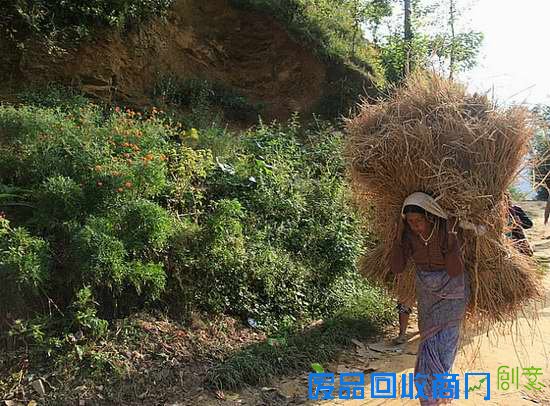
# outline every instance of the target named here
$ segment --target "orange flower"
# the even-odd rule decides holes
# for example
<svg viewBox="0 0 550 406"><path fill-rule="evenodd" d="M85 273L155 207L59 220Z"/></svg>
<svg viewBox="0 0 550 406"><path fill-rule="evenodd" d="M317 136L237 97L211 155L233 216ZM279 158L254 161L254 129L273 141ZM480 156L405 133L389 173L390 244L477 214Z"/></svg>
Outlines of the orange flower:
<svg viewBox="0 0 550 406"><path fill-rule="evenodd" d="M128 181L128 182L125 183L125 187L127 188L131 188L132 187L132 183Z"/></svg>
<svg viewBox="0 0 550 406"><path fill-rule="evenodd" d="M124 189L120 187L120 188L117 189L117 192L121 193L125 190Z"/></svg>

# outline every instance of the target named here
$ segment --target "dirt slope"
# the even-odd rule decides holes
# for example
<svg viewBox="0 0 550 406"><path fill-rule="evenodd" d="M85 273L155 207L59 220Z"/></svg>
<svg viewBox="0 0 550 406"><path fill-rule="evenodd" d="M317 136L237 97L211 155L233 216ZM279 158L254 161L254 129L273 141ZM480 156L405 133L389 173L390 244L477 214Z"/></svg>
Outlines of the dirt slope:
<svg viewBox="0 0 550 406"><path fill-rule="evenodd" d="M264 118L287 118L293 111L312 112L324 98L329 97L346 81L359 79L352 71L346 72L322 61L312 52L313 47L298 44L272 16L232 8L227 0L177 0L166 21L154 20L126 34L109 31L99 33L96 40L87 43L61 57L54 58L39 47L27 51L27 56L16 65L4 65L4 69L16 69L11 77L17 78L18 84L40 83L58 81L78 86L87 93L112 101L144 104L159 78L170 75L180 79L198 78L221 82L247 96L251 101L265 103ZM364 87L369 88L368 78L363 77Z"/></svg>

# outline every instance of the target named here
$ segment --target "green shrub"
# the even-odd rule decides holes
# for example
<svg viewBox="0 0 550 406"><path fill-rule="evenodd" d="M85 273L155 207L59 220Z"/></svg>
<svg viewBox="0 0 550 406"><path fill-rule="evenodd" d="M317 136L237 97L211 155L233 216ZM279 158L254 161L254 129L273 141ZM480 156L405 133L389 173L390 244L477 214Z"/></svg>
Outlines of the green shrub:
<svg viewBox="0 0 550 406"><path fill-rule="evenodd" d="M50 84L45 87L33 88L29 88L22 91L17 95L21 102L21 103L26 105L64 110L65 111L76 111L88 105L89 101L87 98L74 88L58 85L60 84Z"/></svg>
<svg viewBox="0 0 550 406"><path fill-rule="evenodd" d="M120 290L123 286L123 282L127 273L127 252L122 241L117 238L115 227L110 219L104 218L90 217L80 231L75 235L72 243L74 259L79 262L84 283L107 288Z"/></svg>
<svg viewBox="0 0 550 406"><path fill-rule="evenodd" d="M97 313L97 304L94 300L92 290L87 286L81 289L77 292L76 299L73 306L75 330L83 329L86 334L91 334L96 337L101 337L107 332L108 322L105 320L98 318Z"/></svg>
<svg viewBox="0 0 550 406"><path fill-rule="evenodd" d="M3 202L29 203L5 207L6 215L17 227L10 229L9 245L29 255L22 257L8 256L12 274L26 279L14 281L36 300L35 285L61 310L54 316L35 320L25 319L22 331L45 331L44 346L55 349L61 346L47 326L64 331L86 330L91 338L101 336L108 321L154 305L184 318L193 309L232 314L245 319L250 318L267 331L287 330L313 319L329 317L358 297L374 297L370 287L356 273L355 264L364 243L371 237L362 231L358 215L350 205L342 155L342 134L322 123L303 128L297 115L287 124L260 125L238 135L219 128L191 128L172 122L154 109L148 114L116 110L108 114L93 106L63 109L0 106L0 149L10 152L9 172L0 172ZM35 314L48 314L45 306Z"/></svg>
<svg viewBox="0 0 550 406"><path fill-rule="evenodd" d="M92 210L103 201L115 196L131 199L139 196L148 197L158 195L166 185L166 164L167 140L171 133L160 121L155 119L143 120L135 119L133 113L125 114L114 114L108 121L103 120L98 109L92 107L80 110L77 114L65 114L59 111L49 109L4 107L0 111L0 123L7 140L2 147L18 158L14 172L7 172L7 181L26 185L46 182L49 178L59 176L71 179L81 187L86 196L86 210Z"/></svg>
<svg viewBox="0 0 550 406"><path fill-rule="evenodd" d="M287 126L274 125L254 127L238 140L220 132L202 134L197 140L201 149L216 147L215 165L200 178L196 187L204 191L204 206L198 218L200 227L185 226L185 231L176 233L172 242L172 273L178 281L176 297L192 298L206 310L228 312L253 319L266 329L279 329L302 320L329 316L367 288L355 271L355 263L363 244L369 236L363 234L358 216L349 203L348 190L343 178L345 168L342 156L342 135L326 126L303 130L296 116Z"/></svg>
<svg viewBox="0 0 550 406"><path fill-rule="evenodd" d="M154 96L170 104L190 109L192 114L186 118L187 123L192 126L208 124L202 121L201 119L212 117L212 109L221 109L224 114L224 118L231 121L239 120L248 121L253 121L257 119L262 109L263 105L253 103L244 96L235 90L219 82L213 82L202 79L192 79L180 80L174 77L162 77L157 81L154 91Z"/></svg>
<svg viewBox="0 0 550 406"><path fill-rule="evenodd" d="M172 220L169 213L157 204L143 199L139 199L128 203L122 210L120 221L120 235L125 247L129 252L138 253L144 250L159 251L164 249L171 234L173 229Z"/></svg>
<svg viewBox="0 0 550 406"><path fill-rule="evenodd" d="M64 47L94 34L99 28L114 27L122 30L128 29L150 18L165 15L174 0L121 0L115 1L103 0L77 1L51 0L30 0L22 2L2 1L2 14L0 21L0 30L7 38L12 40L20 49L24 50L26 41L34 40L48 47L48 52L62 52Z"/></svg>
<svg viewBox="0 0 550 406"><path fill-rule="evenodd" d="M2 279L2 284L0 288L0 311L6 317L11 318L25 316L32 310L36 310L37 305L44 296L50 278L51 262L50 247L44 239L31 235L28 231L20 227L12 228L8 220L0 213L0 275ZM0 324L0 329L4 327L5 319Z"/></svg>
<svg viewBox="0 0 550 406"><path fill-rule="evenodd" d="M31 236L28 231L22 228L11 228L9 221L5 218L0 216L0 266L3 276L3 287L5 287L7 292L14 288L19 291L28 291L36 294L43 289L49 273L49 262L50 260L47 241Z"/></svg>
<svg viewBox="0 0 550 406"><path fill-rule="evenodd" d="M134 112L115 112L107 117L95 106L76 107L64 110L36 107L0 107L0 131L6 135L0 146L11 154L10 171L0 172L4 190L16 192L3 194L13 200L6 208L8 215L33 233L51 242L52 254L57 268L45 291L54 300L64 302L84 285L89 286L100 301L101 315L112 315L115 309L129 309L149 301L144 298L158 299L164 289L165 277L160 251L164 249L172 229L172 216L154 200L168 190L169 181L168 156L170 149L169 139L177 132L154 113L146 117ZM32 210L20 204L20 190L25 190L24 196Z"/></svg>
<svg viewBox="0 0 550 406"><path fill-rule="evenodd" d="M168 185L168 192L169 196L168 204L172 209L187 213L192 213L195 218L199 216L203 213L205 204L205 193L202 183L207 176L215 168L211 149L194 149L185 145L179 145L171 150L169 155L171 180ZM185 132L180 133L180 139L186 140L192 137L198 137L198 132L194 128L188 132L192 135L189 135Z"/></svg>
<svg viewBox="0 0 550 406"><path fill-rule="evenodd" d="M150 263L144 264L138 261L134 261L129 264L128 280L138 295L142 295L146 298L145 302L153 302L159 299L164 292L166 283L166 275L163 264L159 263Z"/></svg>
<svg viewBox="0 0 550 406"><path fill-rule="evenodd" d="M133 304L134 300L128 296L127 288L131 288L135 292L133 296L142 296L152 300L158 299L164 289L166 276L162 264L150 263L143 263L138 260L131 260L126 244L117 237L116 227L110 219L91 217L81 231L76 235L72 244L74 261L82 274L82 279L80 283L85 284L100 292L108 291L110 297L106 298L116 302L118 298L129 300L128 304ZM157 244L167 239L166 230L158 230L159 219L153 218L149 218L140 223L146 230L138 230L141 234L138 238L130 240L130 248L134 250L134 257L140 254L139 250L148 251L151 247L147 245L147 239ZM159 220L162 228L162 223L163 219ZM139 237L146 240L140 241ZM124 307L124 302L119 304ZM134 227L138 222L134 222Z"/></svg>
<svg viewBox="0 0 550 406"><path fill-rule="evenodd" d="M45 224L51 223L52 226L60 219L68 220L77 218L81 215L85 200L85 196L83 190L72 178L61 176L55 176L44 180L42 187L37 188L36 199L39 203L37 207L40 212L36 217L40 217L40 223Z"/></svg>

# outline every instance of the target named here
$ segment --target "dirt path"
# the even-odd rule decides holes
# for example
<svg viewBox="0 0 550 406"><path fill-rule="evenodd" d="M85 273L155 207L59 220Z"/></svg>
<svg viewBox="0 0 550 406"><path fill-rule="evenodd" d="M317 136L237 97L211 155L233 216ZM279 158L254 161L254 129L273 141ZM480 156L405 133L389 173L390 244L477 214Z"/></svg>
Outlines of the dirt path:
<svg viewBox="0 0 550 406"><path fill-rule="evenodd" d="M483 400L484 393L472 392L469 400L465 400L462 386L460 399L452 404L463 405L550 405L550 299L550 274L545 277L544 282L547 289L547 301L536 311L539 320L535 321L530 316L521 319L512 327L504 331L492 330L488 337L484 335L466 337L455 364L454 373L460 374L459 379L463 382L465 371L491 372L491 400ZM377 343L356 343L356 349L342 354L339 359L325 368L332 372L396 372L398 377L397 383L399 392L401 374L413 371L419 339L413 332L416 328L416 323L413 319L410 327L411 337L407 344L398 347L392 346L387 339ZM265 404L301 404L358 406L363 405L417 405L418 401L404 399L386 400L372 399L370 395L369 374L365 379L367 383L364 400L338 400L318 402L307 401L307 373L295 379L278 381L273 388L281 397L281 403L261 402ZM507 392L497 388L497 371L500 366L519 367L520 375L523 367L542 368L542 375L538 380L547 386L540 391L528 390L523 386L528 382L526 377L519 377L519 388L511 387ZM523 202L522 206L534 221L534 228L528 232L538 258L550 263L550 239L544 239L550 232L543 227L543 215L544 205L539 202Z"/></svg>

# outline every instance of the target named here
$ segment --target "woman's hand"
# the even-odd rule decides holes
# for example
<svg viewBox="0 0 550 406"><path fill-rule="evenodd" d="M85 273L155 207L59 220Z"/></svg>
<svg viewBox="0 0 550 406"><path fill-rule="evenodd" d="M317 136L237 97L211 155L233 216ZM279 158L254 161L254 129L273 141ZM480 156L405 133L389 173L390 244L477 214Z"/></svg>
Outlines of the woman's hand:
<svg viewBox="0 0 550 406"><path fill-rule="evenodd" d="M449 216L447 222L448 220L448 232L451 234L457 234L458 224L459 226L459 219L455 216Z"/></svg>

